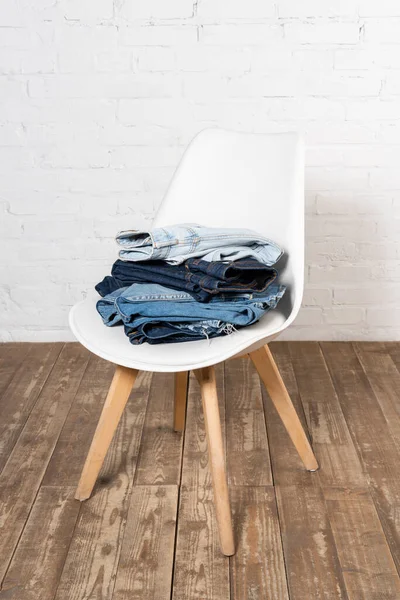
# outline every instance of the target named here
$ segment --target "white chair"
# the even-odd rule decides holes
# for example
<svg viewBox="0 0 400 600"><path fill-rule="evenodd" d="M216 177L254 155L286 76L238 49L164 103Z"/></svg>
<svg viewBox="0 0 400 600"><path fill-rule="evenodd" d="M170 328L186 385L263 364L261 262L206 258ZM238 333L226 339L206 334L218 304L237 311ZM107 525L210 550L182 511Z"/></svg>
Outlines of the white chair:
<svg viewBox="0 0 400 600"><path fill-rule="evenodd" d="M196 136L185 153L152 225L159 226L185 222L224 227L244 227L260 232L280 244L288 258L279 277L289 287L279 308L266 314L258 323L223 337L202 341L161 345L130 345L121 327L105 328L95 309L95 298L86 299L73 307L70 313L70 327L80 343L93 353L116 364L115 374L86 460L76 494L76 499L85 500L90 496L110 443L139 371L175 372L175 405L174 426L177 431L184 428L188 372L193 370L201 386L209 455L214 491L214 499L222 552L227 556L235 553L214 369L213 365L235 356L249 353L306 468L312 472L319 467L267 344L290 325L298 313L302 298L304 262L304 230L303 149L301 141L296 134L248 134L208 128ZM134 223L126 222L126 229L134 227Z"/></svg>

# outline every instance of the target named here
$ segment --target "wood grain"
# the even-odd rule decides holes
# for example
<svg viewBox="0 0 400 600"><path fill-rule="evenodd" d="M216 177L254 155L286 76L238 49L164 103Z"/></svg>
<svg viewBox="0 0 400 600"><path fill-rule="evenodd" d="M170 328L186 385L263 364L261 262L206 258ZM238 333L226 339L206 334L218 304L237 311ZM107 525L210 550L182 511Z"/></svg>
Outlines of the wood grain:
<svg viewBox="0 0 400 600"><path fill-rule="evenodd" d="M175 568L172 600L229 600L230 596L229 585L229 559L222 554L219 545L218 531L216 523L212 489L208 486L195 489L181 489L179 511L177 542L175 557Z"/></svg>
<svg viewBox="0 0 400 600"><path fill-rule="evenodd" d="M195 489L205 486L212 486L211 475L208 465L208 457L207 444L200 387L193 373L190 375L185 434L185 441L182 464L181 483L184 488ZM224 377L224 364L220 364L215 367L219 408L223 437L225 440L225 400Z"/></svg>
<svg viewBox="0 0 400 600"><path fill-rule="evenodd" d="M32 348L33 344L27 343L8 343L4 344L0 344L0 398L12 380L17 370L24 361Z"/></svg>
<svg viewBox="0 0 400 600"><path fill-rule="evenodd" d="M225 366L226 431L228 481L230 485L239 485L260 486L272 484L272 478L266 428L264 416L259 376L248 357L227 362Z"/></svg>
<svg viewBox="0 0 400 600"><path fill-rule="evenodd" d="M274 491L272 487L242 487L232 489L232 503L234 508L235 534L237 541L237 553L231 558L232 572L232 600L289 600L279 524L276 507Z"/></svg>
<svg viewBox="0 0 400 600"><path fill-rule="evenodd" d="M256 367L262 381L288 433L290 438L307 470L312 471L318 470L319 466L306 431L303 427L301 422L285 386L281 375L273 358L273 356L268 346L263 347L249 353L251 359Z"/></svg>
<svg viewBox="0 0 400 600"><path fill-rule="evenodd" d="M42 487L40 489L3 584L0 596L12 600L53 600L72 536L79 511L79 505L74 499L74 487Z"/></svg>
<svg viewBox="0 0 400 600"><path fill-rule="evenodd" d="M189 375L189 371L175 372L174 381L174 431L184 431L188 387Z"/></svg>
<svg viewBox="0 0 400 600"><path fill-rule="evenodd" d="M135 485L175 485L179 483L181 463L183 433L173 431L174 399L174 375L170 373L154 373L152 381L149 402L144 427L143 437L136 475Z"/></svg>
<svg viewBox="0 0 400 600"><path fill-rule="evenodd" d="M311 473L306 470L288 435L286 430L275 408L263 385L262 390L269 442L274 484L278 485L299 486L315 484L319 486L318 473ZM312 432L308 420L305 416L306 405L302 404L294 372L288 343L276 342L270 344L270 348L302 425L307 428L312 440Z"/></svg>
<svg viewBox="0 0 400 600"><path fill-rule="evenodd" d="M191 373L190 377L186 421L185 442L183 456L180 500L178 512L178 527L175 557L175 569L173 591L173 600L229 600L229 559L223 556L220 550L213 498L211 475L209 465L205 427L200 388L195 376ZM225 439L225 417L224 364L215 366L219 407L223 436Z"/></svg>
<svg viewBox="0 0 400 600"><path fill-rule="evenodd" d="M323 356L317 343L309 342L290 343L290 354L302 402L305 407L305 412L308 417L313 444L321 466L319 476L323 485L330 486L341 485L351 487L363 487L367 485L361 464L346 422L342 406L334 387Z"/></svg>
<svg viewBox="0 0 400 600"><path fill-rule="evenodd" d="M0 513L3 532L0 538L0 580L2 580L13 552L28 516L48 463L86 367L88 359L88 352L76 344L71 344L64 347L40 396L34 407L18 440L0 476Z"/></svg>
<svg viewBox="0 0 400 600"><path fill-rule="evenodd" d="M302 600L307 598L319 600L348 600L340 565L322 490L317 486L298 485L288 486L276 486L276 492L281 531L291 600Z"/></svg>
<svg viewBox="0 0 400 600"><path fill-rule="evenodd" d="M128 518L125 530L114 591L113 600L170 600L172 579L178 491L177 486L135 486L132 493Z"/></svg>
<svg viewBox="0 0 400 600"><path fill-rule="evenodd" d="M233 555L235 551L228 486L227 478L225 453L218 402L215 367L205 367L194 372L200 384L205 425L210 469L212 477L214 503L219 533L221 551L227 556Z"/></svg>
<svg viewBox="0 0 400 600"><path fill-rule="evenodd" d="M200 391L197 381L191 375L185 432L173 433L173 374L157 374L149 397L151 373L139 374L90 500L80 505L72 497L112 375L113 366L88 353L75 344L0 344L0 439L9 446L8 456L0 480L0 573L4 576L0 600L125 600L138 598L186 600L269 600L398 600L400 596L400 475L399 424L400 343L287 343L271 343L271 351L302 424L306 424L318 459L323 463L319 473L306 472L266 392L260 396L260 383L248 359L236 359L216 367L219 406L226 445L237 554L229 560L220 553ZM264 449L268 441L271 466Z"/></svg>
<svg viewBox="0 0 400 600"><path fill-rule="evenodd" d="M322 348L339 397L343 412L354 442L357 448L368 476L369 487L393 555L398 570L400 570L400 515L398 507L400 506L400 480L399 476L400 454L382 410L353 348L350 344L342 343L322 343Z"/></svg>
<svg viewBox="0 0 400 600"><path fill-rule="evenodd" d="M76 491L75 498L81 501L88 499L91 495L112 440L133 388L134 384L139 373L136 369L131 369L123 366L117 365L115 371L89 450Z"/></svg>
<svg viewBox="0 0 400 600"><path fill-rule="evenodd" d="M82 600L82 598L96 598L96 600L110 600L112 596L133 483L145 415L146 405L139 411L134 400L135 389L124 411L108 452L91 498L82 504L78 521L76 526L55 600Z"/></svg>
<svg viewBox="0 0 400 600"><path fill-rule="evenodd" d="M91 356L74 401L58 440L43 480L43 485L49 486L53 485L72 486L77 486L81 474L84 462L88 452L115 369L114 365L95 356Z"/></svg>
<svg viewBox="0 0 400 600"><path fill-rule="evenodd" d="M397 600L400 596L400 581L378 517L373 503L368 491L333 488L324 491L330 519L348 594L349 600L365 600L378 599Z"/></svg>
<svg viewBox="0 0 400 600"><path fill-rule="evenodd" d="M354 343L353 346L385 418L388 427L396 443L398 448L400 448L400 373L397 368L385 346L379 343Z"/></svg>
<svg viewBox="0 0 400 600"><path fill-rule="evenodd" d="M36 401L61 351L63 344L39 344L33 346L27 354L21 365L17 370L2 398L0 405L0 472L4 467L9 455L17 440Z"/></svg>
<svg viewBox="0 0 400 600"><path fill-rule="evenodd" d="M268 398L265 405L276 495L291 600L302 600L309 597L318 600L348 600L321 487L321 471L310 473L305 470L297 454L291 445L282 423ZM309 414L309 404L302 405L289 349L298 344L271 343L271 350L300 419L305 422L305 413ZM319 422L314 422L310 434L319 437ZM313 442L317 453L319 446Z"/></svg>

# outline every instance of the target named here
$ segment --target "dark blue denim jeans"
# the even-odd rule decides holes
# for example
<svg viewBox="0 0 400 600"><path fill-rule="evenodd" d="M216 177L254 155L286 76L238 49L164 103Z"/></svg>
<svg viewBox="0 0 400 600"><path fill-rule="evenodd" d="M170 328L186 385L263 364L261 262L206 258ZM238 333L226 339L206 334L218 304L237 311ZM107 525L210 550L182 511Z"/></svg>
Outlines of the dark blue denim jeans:
<svg viewBox="0 0 400 600"><path fill-rule="evenodd" d="M126 287L136 283L156 283L175 290L187 292L199 302L206 302L219 293L246 293L263 292L276 279L277 273L274 269L252 258L226 262L219 261L211 262L196 258L192 258L179 265L172 265L162 261L148 261L134 262L117 260L112 267L111 276L107 276L99 283L95 287L98 293L103 297L122 287Z"/></svg>

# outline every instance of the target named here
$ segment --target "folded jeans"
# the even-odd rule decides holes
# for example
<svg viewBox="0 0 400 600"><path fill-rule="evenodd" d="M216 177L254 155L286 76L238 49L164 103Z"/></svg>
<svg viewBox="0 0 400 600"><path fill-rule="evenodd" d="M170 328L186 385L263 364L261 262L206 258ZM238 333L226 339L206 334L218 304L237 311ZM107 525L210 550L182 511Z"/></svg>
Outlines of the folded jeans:
<svg viewBox="0 0 400 600"><path fill-rule="evenodd" d="M285 291L285 286L272 284L263 292L248 294L242 293L225 295L221 294L213 298L207 303L198 303L188 292L176 291L157 284L134 284L125 288L120 288L98 301L96 307L105 324L111 326L122 323L132 344L138 344L151 340L150 343L173 341L188 341L198 335L202 339L228 333L236 328L254 324L268 309L275 308ZM160 330L165 333L164 337L160 334Z"/></svg>
<svg viewBox="0 0 400 600"><path fill-rule="evenodd" d="M119 256L122 260L133 261L156 260L164 260L172 264L180 264L189 258L202 257L206 261L235 260L252 257L269 266L274 265L284 252L275 242L253 231L245 229L203 227L197 224L180 224L160 228L156 228L151 231L128 230L119 232L116 239L121 248Z"/></svg>
<svg viewBox="0 0 400 600"><path fill-rule="evenodd" d="M264 291L276 278L277 272L272 268L267 266L252 258L226 262L208 262L198 258L192 258L179 265L172 265L162 261L149 261L129 262L117 260L112 267L111 276L107 276L94 287L102 297L122 287L126 287L135 283L156 283L173 289L187 292L199 302L209 301L212 297L221 292L230 293L242 292L247 293Z"/></svg>

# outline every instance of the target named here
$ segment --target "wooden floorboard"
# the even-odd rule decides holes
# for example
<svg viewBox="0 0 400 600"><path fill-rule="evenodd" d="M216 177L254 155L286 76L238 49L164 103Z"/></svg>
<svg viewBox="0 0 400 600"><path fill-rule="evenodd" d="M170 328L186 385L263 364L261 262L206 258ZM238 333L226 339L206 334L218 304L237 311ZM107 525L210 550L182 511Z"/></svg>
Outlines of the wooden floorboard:
<svg viewBox="0 0 400 600"><path fill-rule="evenodd" d="M0 581L2 581L34 502L47 466L88 362L89 353L77 344L71 344L64 347L45 386L42 391L0 476L0 511L2 526L2 534L0 538Z"/></svg>
<svg viewBox="0 0 400 600"><path fill-rule="evenodd" d="M105 460L91 498L82 503L79 516L61 577L55 600L80 600L84 598L95 598L101 600L108 600L112 598L125 529L142 434L149 389L148 385L142 390L136 391L134 387Z"/></svg>
<svg viewBox="0 0 400 600"><path fill-rule="evenodd" d="M187 412L182 469L180 498L178 510L178 524L175 554L175 563L173 587L173 600L185 600L189 598L196 600L229 600L230 591L229 572L229 559L221 554L213 504L212 484L209 470L205 427L202 409L200 389L195 377L190 375ZM224 365L217 365L216 374L220 414L225 433L225 410Z"/></svg>
<svg viewBox="0 0 400 600"><path fill-rule="evenodd" d="M75 526L79 511L79 505L74 499L74 488L68 487L49 487L41 486L36 499L3 584L3 596L11 600L52 600L55 595Z"/></svg>
<svg viewBox="0 0 400 600"><path fill-rule="evenodd" d="M61 351L63 344L45 344L37 346L33 345L18 368L3 395L0 405L0 472L1 472L20 434Z"/></svg>
<svg viewBox="0 0 400 600"><path fill-rule="evenodd" d="M274 490L270 487L244 487L232 488L232 503L237 551L231 559L232 591L231 598L235 600L252 600L256 598L268 600L289 600L281 537Z"/></svg>
<svg viewBox="0 0 400 600"><path fill-rule="evenodd" d="M397 568L400 573L400 479L399 475L400 453L387 422L385 416L363 368L352 345L347 343L323 343L321 345L352 437L368 477L369 489L373 499Z"/></svg>
<svg viewBox="0 0 400 600"><path fill-rule="evenodd" d="M323 493L322 466L320 472L310 473L305 470L269 398L265 398L265 409L270 443L275 489L291 600L302 600L306 598L312 598L328 600L347 600L347 595ZM311 405L319 400L318 391L320 384L316 385L311 393L306 378L301 378L301 373L308 368L306 363L301 361L302 356L306 362L308 353L308 344L299 348L283 343L271 344L274 357L296 409L304 424L308 429L317 457L321 462L318 440L322 437L328 443L324 419L315 421L310 415L316 414ZM301 397L290 350L297 356L296 366L302 390ZM338 449L334 448L331 455L338 461ZM320 378L324 379L324 375L320 372Z"/></svg>
<svg viewBox="0 0 400 600"><path fill-rule="evenodd" d="M400 600L400 343L346 343L280 342L271 344L272 353L321 466L317 473L306 472L272 403L248 358L236 359L216 367L218 395L227 459L227 467L237 552L230 560L220 553L199 385L191 373L189 384L185 432L173 432L173 374L139 374L90 499L80 504L73 496L115 367L74 344L0 344L0 600Z"/></svg>

